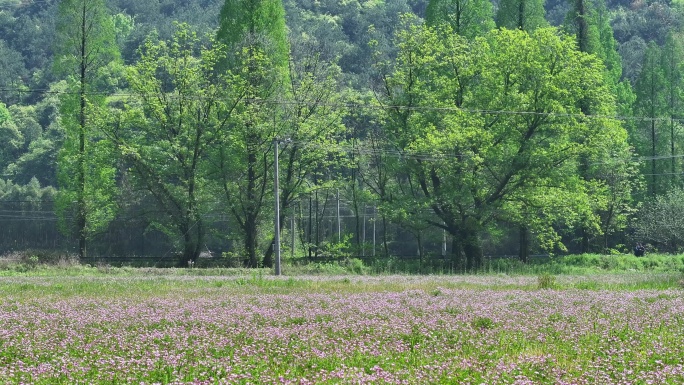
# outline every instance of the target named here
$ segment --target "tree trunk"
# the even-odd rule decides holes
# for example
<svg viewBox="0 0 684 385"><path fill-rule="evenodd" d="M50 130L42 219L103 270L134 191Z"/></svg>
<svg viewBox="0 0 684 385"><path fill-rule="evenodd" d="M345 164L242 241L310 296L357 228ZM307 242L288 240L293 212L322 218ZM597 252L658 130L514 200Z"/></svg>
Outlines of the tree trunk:
<svg viewBox="0 0 684 385"><path fill-rule="evenodd" d="M315 247L314 252L315 258L319 256L320 235L319 208L318 189L317 191L316 189L315 196L315 223L316 227L315 232Z"/></svg>
<svg viewBox="0 0 684 385"><path fill-rule="evenodd" d="M576 14L577 32L577 37L578 47L581 52L589 53L589 28L587 19L589 15L587 13L585 4L585 0L576 0L575 7Z"/></svg>
<svg viewBox="0 0 684 385"><path fill-rule="evenodd" d="M313 237L312 239L313 229L313 221L312 210L313 206L312 201L312 195L313 194L309 193L309 208L308 229L308 236L307 240L308 246L307 244L308 252L308 257L312 259L312 243Z"/></svg>
<svg viewBox="0 0 684 385"><path fill-rule="evenodd" d="M183 251L181 264L184 268L188 262L195 263L199 256L203 242L203 234L204 230L203 225L198 219L194 218L195 219L189 219L181 226L180 230L183 234Z"/></svg>
<svg viewBox="0 0 684 385"><path fill-rule="evenodd" d="M263 267L268 268L272 268L273 266L273 258L275 242L275 236L273 236L266 251L262 260L262 263ZM279 216L281 221L279 226L282 231L282 220L283 220L282 216Z"/></svg>
<svg viewBox="0 0 684 385"><path fill-rule="evenodd" d="M418 251L419 260L419 264L418 269L419 273L422 273L423 269L424 249L423 243L422 240L422 236L421 231L418 231L416 235L417 247L418 247L417 251Z"/></svg>
<svg viewBox="0 0 684 385"><path fill-rule="evenodd" d="M451 261L454 271L459 271L463 265L462 260L463 249L462 244L458 236L454 236L455 233L458 233L454 230L450 230L449 232L452 236Z"/></svg>
<svg viewBox="0 0 684 385"><path fill-rule="evenodd" d="M656 182L657 184L656 152L656 139L655 118L651 122L651 146L652 144L651 153L652 158L651 163L651 196L653 197L657 195L657 189ZM652 117L656 114L652 113Z"/></svg>
<svg viewBox="0 0 684 385"><path fill-rule="evenodd" d="M247 187L246 196L248 204L245 214L245 249L248 255L248 268L255 268L258 266L257 257L257 244L258 230L257 225L258 207L259 203L257 200L259 195L257 192L257 182L258 174L257 155L254 150L258 141L255 136L251 131L253 125L251 121L247 123L248 136L247 143L248 143L247 156Z"/></svg>
<svg viewBox="0 0 684 385"><path fill-rule="evenodd" d="M352 187L352 200L353 208L355 223L355 228L354 241L356 248L356 252L357 256L363 256L362 249L362 225L360 213L360 205L358 201L358 195L356 191L356 180L354 175L354 184Z"/></svg>
<svg viewBox="0 0 684 385"><path fill-rule="evenodd" d="M580 52L590 53L589 25L588 21L590 17L587 8L586 0L575 0L575 20L577 28L577 35L578 48ZM589 253L589 238L588 229L584 226L581 227L581 253ZM590 180L589 173L589 162L586 156L582 156L581 160L580 169L581 177L586 181ZM586 100L581 101L580 110L585 115L590 115L592 112Z"/></svg>
<svg viewBox="0 0 684 385"><path fill-rule="evenodd" d="M524 263L529 263L529 232L527 227L523 225L519 229L519 260Z"/></svg>
<svg viewBox="0 0 684 385"><path fill-rule="evenodd" d="M383 244L385 255L385 257L389 257L390 253L389 252L388 238L387 229L387 219L385 215L383 213L382 217L383 227L383 233L382 231L383 237Z"/></svg>
<svg viewBox="0 0 684 385"><path fill-rule="evenodd" d="M581 230L581 253L588 253L589 251L589 234L586 228L584 226Z"/></svg>
<svg viewBox="0 0 684 385"><path fill-rule="evenodd" d="M273 267L273 258L275 242L275 234L271 240L263 258L263 266L269 268ZM284 210L281 210L279 217L279 230L282 232L284 225L286 215Z"/></svg>
<svg viewBox="0 0 684 385"><path fill-rule="evenodd" d="M186 232L184 236L184 245L183 258L186 263L190 262L194 263L197 259L198 253L196 253L197 247L196 243L194 241L193 236L190 232Z"/></svg>
<svg viewBox="0 0 684 385"><path fill-rule="evenodd" d="M463 224L461 231L463 249L466 259L466 268L470 273L478 269L482 266L483 258L483 251L480 242L479 225L474 218L466 218Z"/></svg>
<svg viewBox="0 0 684 385"><path fill-rule="evenodd" d="M482 267L483 255L481 246L479 243L479 239L474 239L470 238L464 245L464 252L466 256L466 268L469 272L473 272Z"/></svg>
<svg viewBox="0 0 684 385"><path fill-rule="evenodd" d="M251 215L246 218L245 223L245 250L248 255L248 268L256 268L258 264L257 263L257 235L256 218Z"/></svg>
<svg viewBox="0 0 684 385"><path fill-rule="evenodd" d="M675 142L675 134L674 117L675 116L671 115L670 120L670 136L671 168L671 186L676 186L677 179L676 170L676 162L675 157L676 159Z"/></svg>

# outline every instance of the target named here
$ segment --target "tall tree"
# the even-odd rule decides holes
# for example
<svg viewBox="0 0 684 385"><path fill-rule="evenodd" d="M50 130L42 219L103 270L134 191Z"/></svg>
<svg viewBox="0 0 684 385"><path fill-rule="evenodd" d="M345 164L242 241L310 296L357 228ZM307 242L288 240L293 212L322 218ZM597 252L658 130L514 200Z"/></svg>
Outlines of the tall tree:
<svg viewBox="0 0 684 385"><path fill-rule="evenodd" d="M205 227L203 218L216 199L212 197L210 180L207 176L209 151L219 144L237 101L231 98L233 87L232 78L226 74L216 73L215 68L225 53L219 44L202 45L199 38L186 25L180 24L170 42L148 40L141 50L141 59L128 72L128 80L134 93L126 109L122 111L117 124L107 132L128 164L137 184L149 192L163 214L154 220L153 225L165 232L174 242L181 246L183 261L195 261L204 246Z"/></svg>
<svg viewBox="0 0 684 385"><path fill-rule="evenodd" d="M579 51L587 53L597 53L599 44L598 41L598 36L595 25L590 22L592 8L591 0L570 0L572 7L568 15L566 26L575 37ZM581 239L580 244L581 252L585 253L589 251L590 229L586 226L581 226L580 231L580 235ZM589 171L589 160L586 157L579 159L581 176L588 182L591 178ZM590 104L583 100L578 101L582 114L589 115L593 113L590 108Z"/></svg>
<svg viewBox="0 0 684 385"><path fill-rule="evenodd" d="M66 139L60 155L61 187L63 191L60 200L62 218L69 213L71 202L75 202L74 214L79 246L79 257L86 257L86 242L89 236L103 226L112 217L111 195L114 191L113 184L113 167L109 164L96 162L111 159L98 153L107 145L94 145L98 140L96 112L103 105L104 99L98 92L98 81L104 67L118 58L113 22L106 7L104 0L62 0L59 5L57 20L57 46L55 64L56 70L70 82L71 87L62 100L62 122L66 130Z"/></svg>
<svg viewBox="0 0 684 385"><path fill-rule="evenodd" d="M217 33L217 40L227 47L229 53L235 53L227 55L227 68L235 69L242 65L242 49L261 51L268 56L271 63L278 70L277 74L284 77L288 73L289 47L287 39L287 31L285 23L285 11L281 0L226 0L219 16L219 29Z"/></svg>
<svg viewBox="0 0 684 385"><path fill-rule="evenodd" d="M601 59L604 67L603 76L617 104L617 109L614 113L623 116L631 115L632 107L635 97L629 83L622 79L622 64L617 50L617 46L610 23L610 15L603 0L571 0L571 9L566 19L565 28L575 39L579 51L595 55ZM616 184L607 188L616 190L614 196L627 197L624 191L616 191L629 185L629 183L622 183L614 177L610 177L606 180L601 180L602 176L607 176L612 174L594 166L586 156L579 160L580 164L580 174L587 181L595 181L601 183L612 181ZM592 229L587 225L579 228L580 251L584 253L589 252L592 239L606 229L596 228ZM578 100L583 115L593 115L597 114L589 103L583 100ZM612 216L601 209L600 205L595 201L594 215ZM614 202L620 207L625 207L622 203ZM617 208L611 206L608 211ZM592 220L587 218L587 224Z"/></svg>
<svg viewBox="0 0 684 385"><path fill-rule="evenodd" d="M280 179L280 216L279 221L281 229L285 222L285 215L294 209L293 205L307 190L307 183L316 177L319 170L327 168L333 163L332 154L337 152L337 142L342 140L345 128L342 123L343 113L336 105L342 98L339 84L340 68L335 64L323 59L316 51L316 45L301 43L293 46L293 50L304 51L308 53L297 53L300 60L291 62L288 76L289 82L286 88L289 102L285 107L283 117L285 124L283 134L288 140L281 148L279 157ZM272 262L273 245L276 239L272 239L264 257L264 266L270 266Z"/></svg>
<svg viewBox="0 0 684 385"><path fill-rule="evenodd" d="M646 51L640 74L635 85L637 99L635 111L636 115L643 118L638 121L637 130L634 140L637 145L637 153L647 158L648 162L644 163L643 171L647 181L648 192L651 197L661 193L661 178L658 177L661 172L660 164L658 159L665 144L662 137L662 123L667 115L667 104L663 90L667 89L662 69L661 60L662 55L660 47L652 41Z"/></svg>
<svg viewBox="0 0 684 385"><path fill-rule="evenodd" d="M549 25L545 18L544 0L501 0L496 15L496 21L497 27L501 28L518 29L530 32L540 27L544 27Z"/></svg>
<svg viewBox="0 0 684 385"><path fill-rule="evenodd" d="M15 123L9 111L4 103L0 102L0 140L3 144L2 149L0 149L0 172L4 172L7 167L11 162L15 161L18 156L19 152L23 147L24 141L24 137Z"/></svg>
<svg viewBox="0 0 684 385"><path fill-rule="evenodd" d="M579 217L590 217L597 226L599 218L590 212L591 185L577 175L577 159L582 156L595 160L594 148L606 148L621 153L626 151L626 133L617 121L602 117L614 114L614 100L603 78L601 63L594 56L578 52L570 39L560 37L555 29L537 29L530 35L522 31L496 30L477 40L470 42L452 34L439 34L414 27L399 36L399 45L402 49L393 71L385 76L382 102L395 108L389 108L385 133L404 156L404 167L410 180L421 188L423 201L436 215L430 223L449 232L452 237L452 251L456 259L465 254L465 268L476 268L481 263L482 253L480 235L486 226L499 220L512 220L517 225L528 223L546 248L558 245L558 237L553 229L555 223L577 223ZM583 120L579 100L584 101L602 116ZM522 212L523 208L534 209L534 213ZM488 111L506 111L511 113L488 113ZM429 158L418 154L433 154Z"/></svg>
<svg viewBox="0 0 684 385"><path fill-rule="evenodd" d="M240 117L234 121L230 132L225 138L228 142L220 149L217 163L220 167L220 174L226 201L244 236L244 250L247 254L249 267L258 266L258 252L259 224L264 214L265 197L270 193L269 184L273 162L272 151L273 141L283 133L285 127L281 102L288 82L289 49L283 6L281 0L226 0L220 15L217 39L227 50L226 59L219 68L224 71L231 71L243 80L244 101L236 111Z"/></svg>
<svg viewBox="0 0 684 385"><path fill-rule="evenodd" d="M4 90L0 90L0 101L7 103L17 103L21 98L21 94L13 91L23 87L27 72L24 66L23 59L20 53L8 46L5 40L0 40L0 80L0 84Z"/></svg>
<svg viewBox="0 0 684 385"><path fill-rule="evenodd" d="M581 52L592 53L597 53L599 46L599 40L597 28L591 21L594 10L592 0L570 0L571 8L567 16L565 27L571 35L575 36L578 48Z"/></svg>
<svg viewBox="0 0 684 385"><path fill-rule="evenodd" d="M669 138L669 146L670 166L669 170L670 178L670 187L681 187L682 178L677 175L677 155L680 148L678 145L681 133L681 124L679 120L684 102L684 68L682 64L684 61L684 47L681 42L681 35L673 32L670 32L662 49L662 57L661 61L663 70L665 100L667 111Z"/></svg>
<svg viewBox="0 0 684 385"><path fill-rule="evenodd" d="M427 7L425 20L428 25L435 26L445 24L449 25L454 33L469 38L483 35L495 27L493 6L491 2L487 0L430 0Z"/></svg>

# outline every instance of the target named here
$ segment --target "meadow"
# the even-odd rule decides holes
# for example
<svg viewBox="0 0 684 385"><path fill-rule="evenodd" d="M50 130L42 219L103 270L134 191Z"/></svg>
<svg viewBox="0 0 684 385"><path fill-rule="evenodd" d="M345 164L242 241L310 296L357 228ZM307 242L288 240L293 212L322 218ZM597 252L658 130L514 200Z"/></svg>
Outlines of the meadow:
<svg viewBox="0 0 684 385"><path fill-rule="evenodd" d="M453 275L293 275L275 278L268 271L161 269L41 268L0 277L0 383L9 384L684 384L684 299L679 272L609 272L575 275L524 275L502 274Z"/></svg>

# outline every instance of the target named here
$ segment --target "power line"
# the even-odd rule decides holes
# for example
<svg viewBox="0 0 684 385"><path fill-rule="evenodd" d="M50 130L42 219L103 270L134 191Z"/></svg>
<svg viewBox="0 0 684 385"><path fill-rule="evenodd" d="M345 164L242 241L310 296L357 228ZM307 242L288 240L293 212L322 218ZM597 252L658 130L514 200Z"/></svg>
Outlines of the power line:
<svg viewBox="0 0 684 385"><path fill-rule="evenodd" d="M438 161L450 159L462 159L476 156L476 154L460 154L416 152L396 149L369 148L357 144L355 145L337 144L336 148L343 152L354 153L361 155L384 155L390 157L401 159L410 159L428 161ZM680 155L668 155L648 156L632 157L625 159L616 159L592 163L592 165L620 163L626 163L630 162L639 163L647 162L655 160L667 160L684 158L684 154ZM303 147L330 151L331 145L301 141L291 141L291 143L299 145Z"/></svg>
<svg viewBox="0 0 684 385"><path fill-rule="evenodd" d="M476 114L530 115L553 117L560 117L584 119L604 119L627 120L658 121L684 121L684 119L661 118L594 115L545 112L474 109L465 109L457 107L407 106L351 103L303 103L299 102L268 99L243 99L244 102L261 103L285 106L295 106L308 105L322 107L352 109L398 109L418 111L431 111L458 112ZM356 145L338 145L338 148L346 152L352 152L362 155L382 155L399 158L406 158L427 161L438 161L446 159L459 159L472 157L476 154L458 154L409 151L394 149L368 147ZM0 92L38 93L57 95L79 95L78 91L65 91L40 89L0 88ZM664 155L660 156L645 156L615 161L620 163L629 162L643 162L655 160L664 160L684 157L684 155ZM136 93L118 93L88 92L87 95L133 97L147 95ZM330 149L330 145L316 144L310 142L294 141L294 143L311 148ZM593 164L610 164L610 160ZM181 95L186 98L194 95Z"/></svg>
<svg viewBox="0 0 684 385"><path fill-rule="evenodd" d="M656 173L640 174L643 176L666 176L679 175L684 176L684 171L682 172L674 172L660 173Z"/></svg>
<svg viewBox="0 0 684 385"><path fill-rule="evenodd" d="M377 104L341 103L324 103L316 102L310 103L286 100L247 98L241 101L248 103L258 103L283 106L298 106L307 105L313 107L324 107L340 109L353 109L387 110L394 109L408 111L423 111L460 112L473 114L494 115L506 115L539 116L562 118L591 119L602 119L626 121L668 121L684 122L684 118L658 117L607 115L598 115L575 113L544 112L534 111L494 110L486 109L464 108L452 106L439 107L431 106L412 106ZM0 92L35 93L55 95L80 95L80 91L72 91L41 89L0 88ZM86 92L84 95L118 97L135 97L157 95L129 92ZM177 95L167 95L173 98L193 98L199 100L206 99L203 95L185 93Z"/></svg>

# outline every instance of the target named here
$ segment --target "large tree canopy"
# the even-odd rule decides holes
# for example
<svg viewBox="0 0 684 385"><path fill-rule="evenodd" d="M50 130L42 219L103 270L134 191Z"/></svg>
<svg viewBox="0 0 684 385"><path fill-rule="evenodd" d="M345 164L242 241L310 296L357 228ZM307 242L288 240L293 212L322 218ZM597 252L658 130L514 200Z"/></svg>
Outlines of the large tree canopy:
<svg viewBox="0 0 684 385"><path fill-rule="evenodd" d="M116 125L112 126L109 135L117 145L123 158L129 165L136 184L146 189L156 202L163 214L158 216L154 224L168 234L182 246L184 261L195 261L204 246L205 227L202 216L216 200L210 196L210 183L207 176L209 150L221 141L238 98L232 98L233 90L232 78L226 74L216 74L214 68L224 55L219 43L209 47L201 44L199 38L185 25L179 25L173 39L168 42L148 41L141 51L141 61L129 69L127 78L134 93Z"/></svg>
<svg viewBox="0 0 684 385"><path fill-rule="evenodd" d="M413 26L397 35L401 51L390 74L386 73L381 103L399 107L387 109L386 137L404 154L403 178L422 189L422 205L434 212L433 224L446 230L454 237L453 251L457 259L463 251L469 268L477 267L481 253L478 237L483 228L495 220L525 223L530 226L549 248L556 245L557 237L552 226L562 221L571 222L581 217L597 218L591 215L588 182L579 177L576 169L578 156L600 156L605 147L618 154L626 151L626 133L618 122L607 117L615 112L614 98L604 80L602 63L595 56L577 51L574 42L554 29L539 29L531 34L518 30L494 30L481 38L467 40L448 31ZM580 99L590 104L596 116L585 116L579 106ZM436 154L428 158L411 154Z"/></svg>
<svg viewBox="0 0 684 385"><path fill-rule="evenodd" d="M600 0L408 0L189 0L185 1L71 0L26 2L10 0L0 13L1 102L0 134L6 144L0 151L0 176L17 185L29 183L34 176L41 186L59 186L56 209L85 256L86 239L95 253L106 249L111 235L148 227L149 233L128 235L128 245L143 245L150 233L163 244L120 253L170 253L173 249L187 259L196 259L200 246L243 255L249 266L270 265L273 213L274 139L291 139L279 146L281 223L301 241L287 240L292 249L365 255L371 239L371 218L385 256L419 254L420 262L443 263L451 236L454 256L469 255L472 267L480 254L511 254L519 244L520 259L564 243L572 251L620 250L634 234L625 230L628 214L637 210L633 200L647 201L681 183L682 49L678 41L682 7L662 0L630 4ZM639 158L627 151L622 127L607 116L620 119ZM632 170L640 172L650 194L634 193L642 181ZM192 145L199 146L195 164L186 162ZM187 22L185 38L176 34L176 22ZM208 110L225 115L221 125ZM166 232L167 238L148 226L152 223ZM545 19L560 27L548 31ZM124 150L117 158L113 144ZM341 241L352 235L355 244Z"/></svg>

